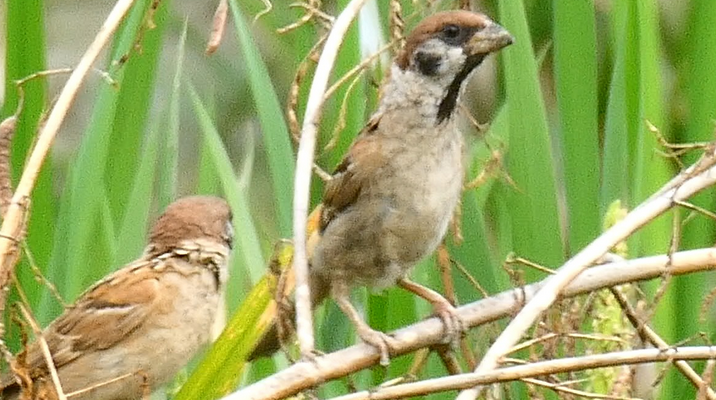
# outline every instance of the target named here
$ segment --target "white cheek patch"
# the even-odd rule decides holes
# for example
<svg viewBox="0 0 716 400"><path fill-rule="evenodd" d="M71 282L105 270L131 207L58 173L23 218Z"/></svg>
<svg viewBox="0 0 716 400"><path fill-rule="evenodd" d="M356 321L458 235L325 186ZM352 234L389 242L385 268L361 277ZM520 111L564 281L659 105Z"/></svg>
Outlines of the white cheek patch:
<svg viewBox="0 0 716 400"><path fill-rule="evenodd" d="M447 62L443 63L447 67L452 67L456 72L461 69L464 64L466 57L462 48L450 47L447 52Z"/></svg>

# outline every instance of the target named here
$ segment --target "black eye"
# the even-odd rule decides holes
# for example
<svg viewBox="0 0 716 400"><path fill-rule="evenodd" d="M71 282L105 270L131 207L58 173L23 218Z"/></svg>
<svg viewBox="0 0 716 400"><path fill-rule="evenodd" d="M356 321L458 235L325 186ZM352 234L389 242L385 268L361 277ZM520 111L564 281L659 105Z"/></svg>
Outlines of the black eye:
<svg viewBox="0 0 716 400"><path fill-rule="evenodd" d="M448 39L454 39L459 37L461 32L461 30L459 26L450 24L445 26L442 31L444 37Z"/></svg>
<svg viewBox="0 0 716 400"><path fill-rule="evenodd" d="M443 26L439 33L440 39L447 44L453 46L459 46L463 44L469 37L474 31L474 29L466 27L453 24L449 24L444 26Z"/></svg>

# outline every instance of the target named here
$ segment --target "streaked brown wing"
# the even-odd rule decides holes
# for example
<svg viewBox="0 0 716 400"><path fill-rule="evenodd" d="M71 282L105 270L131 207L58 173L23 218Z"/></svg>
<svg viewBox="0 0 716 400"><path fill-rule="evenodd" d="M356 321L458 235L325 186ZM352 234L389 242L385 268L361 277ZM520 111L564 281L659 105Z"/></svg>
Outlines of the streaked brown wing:
<svg viewBox="0 0 716 400"><path fill-rule="evenodd" d="M50 324L43 334L52 354L57 368L73 361L83 353L110 348L127 337L133 332L140 328L155 307L159 292L159 281L153 268L154 263L146 261L130 265L101 281L84 293L76 303ZM33 343L28 354L28 367L44 369L46 363L37 343Z"/></svg>
<svg viewBox="0 0 716 400"><path fill-rule="evenodd" d="M367 178L373 175L374 171L382 166L384 159L380 151L379 142L375 140L374 134L379 127L380 117L374 117L358 136L341 163L337 167L331 180L326 183L322 204L320 223L320 231L323 232L336 215L355 202L365 184Z"/></svg>

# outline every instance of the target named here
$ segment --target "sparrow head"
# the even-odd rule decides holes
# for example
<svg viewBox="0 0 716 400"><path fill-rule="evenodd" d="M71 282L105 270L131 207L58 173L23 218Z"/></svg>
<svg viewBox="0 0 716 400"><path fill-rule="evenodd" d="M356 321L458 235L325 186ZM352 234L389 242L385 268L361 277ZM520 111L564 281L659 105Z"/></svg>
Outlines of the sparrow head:
<svg viewBox="0 0 716 400"><path fill-rule="evenodd" d="M146 252L154 256L181 247L184 242L196 240L207 240L219 243L231 248L233 243L232 212L226 201L218 197L206 196L192 196L182 198L169 205L165 211L158 219L152 228L150 234L150 243Z"/></svg>
<svg viewBox="0 0 716 400"><path fill-rule="evenodd" d="M448 11L435 14L424 19L410 34L406 39L406 44L395 60L395 64L403 75L416 75L416 80L424 86L432 87L438 96L439 108L437 115L438 123L450 116L454 110L462 84L471 72L489 55L511 44L513 39L509 32L483 14L467 11Z"/></svg>

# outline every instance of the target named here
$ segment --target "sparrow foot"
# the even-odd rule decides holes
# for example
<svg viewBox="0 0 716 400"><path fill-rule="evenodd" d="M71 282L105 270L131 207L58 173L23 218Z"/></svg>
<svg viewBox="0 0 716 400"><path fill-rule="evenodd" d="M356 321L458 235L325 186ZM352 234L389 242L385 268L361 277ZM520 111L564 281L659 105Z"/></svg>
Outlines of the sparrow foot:
<svg viewBox="0 0 716 400"><path fill-rule="evenodd" d="M459 342L466 331L466 325L459 315L456 308L445 299L443 298L444 302L432 302L435 314L441 319L445 327L445 343L450 343L453 348L459 347Z"/></svg>
<svg viewBox="0 0 716 400"><path fill-rule="evenodd" d="M406 278L402 278L398 283L399 286L427 300L433 307L435 313L442 321L445 327L445 343L449 343L456 348L459 346L459 342L466 330L466 325L459 315L456 308L446 299L441 295L431 289L411 281Z"/></svg>
<svg viewBox="0 0 716 400"><path fill-rule="evenodd" d="M374 347L380 354L380 362L381 366L388 366L390 363L390 354L391 344L394 340L392 337L382 332L370 328L366 323L360 326L356 326L357 332L362 341Z"/></svg>
<svg viewBox="0 0 716 400"><path fill-rule="evenodd" d="M374 330L365 322L356 309L350 302L347 286L341 282L334 283L332 290L334 299L339 307L352 323L355 327L357 333L363 342L372 346L377 349L380 354L380 365L387 366L390 362L390 355L391 343L394 339L382 332Z"/></svg>

